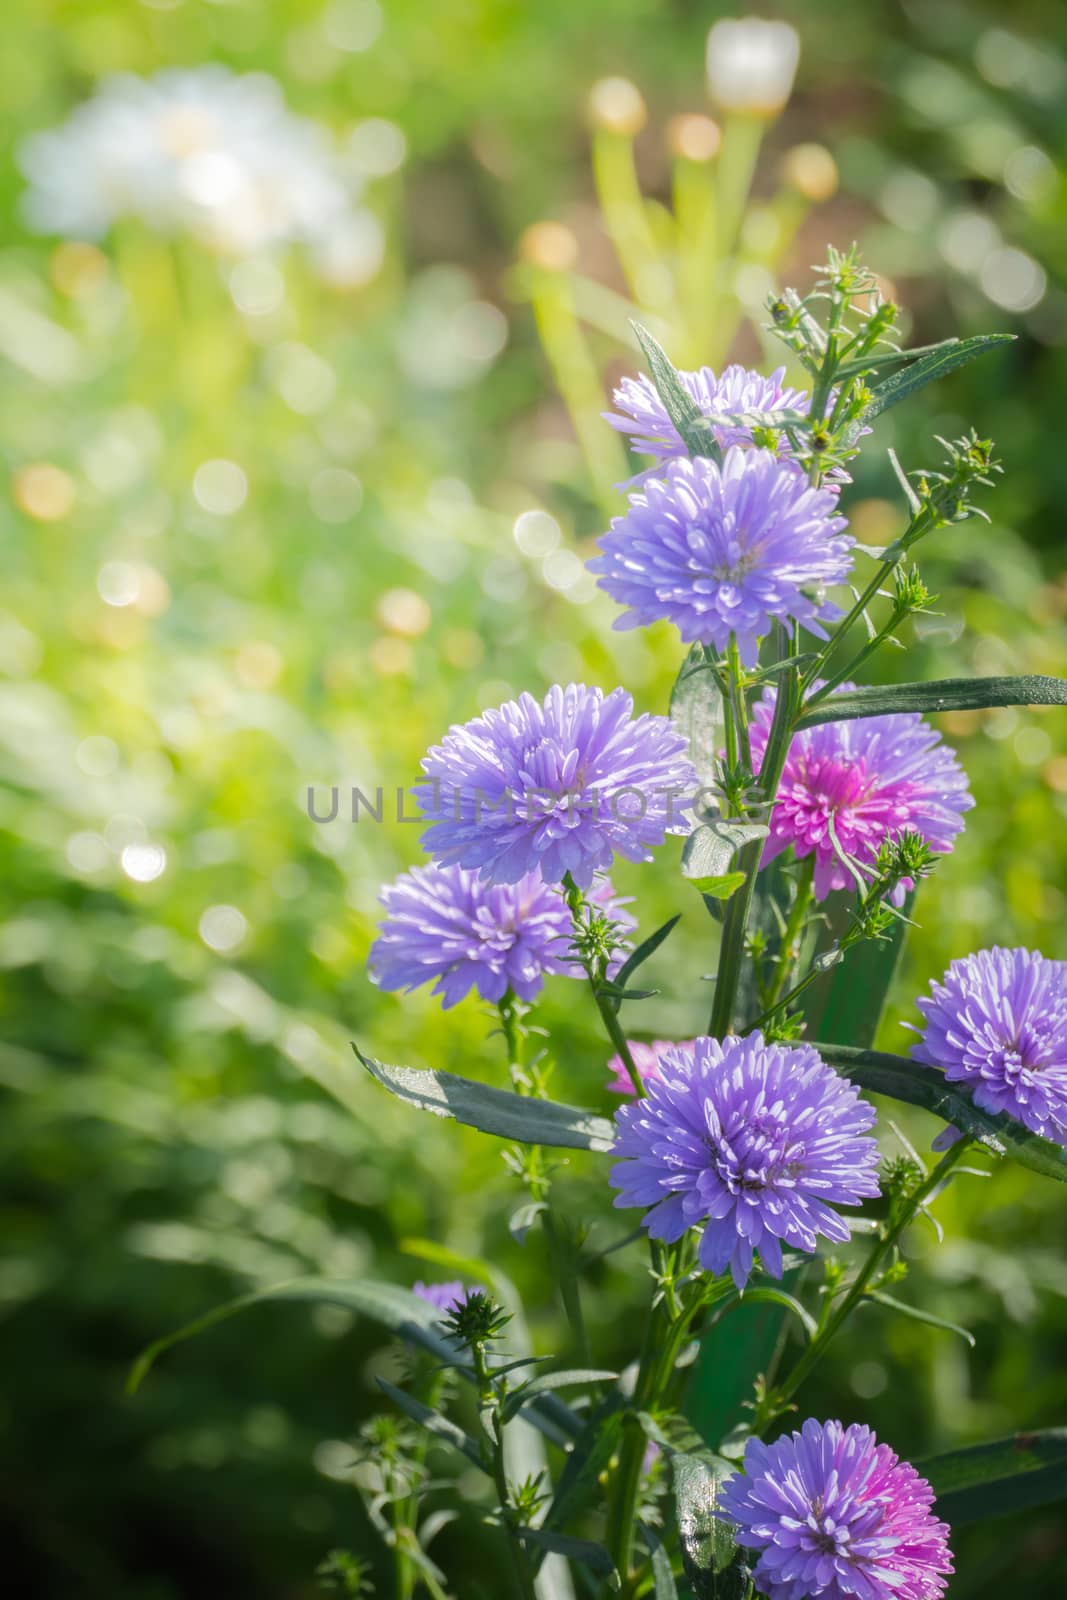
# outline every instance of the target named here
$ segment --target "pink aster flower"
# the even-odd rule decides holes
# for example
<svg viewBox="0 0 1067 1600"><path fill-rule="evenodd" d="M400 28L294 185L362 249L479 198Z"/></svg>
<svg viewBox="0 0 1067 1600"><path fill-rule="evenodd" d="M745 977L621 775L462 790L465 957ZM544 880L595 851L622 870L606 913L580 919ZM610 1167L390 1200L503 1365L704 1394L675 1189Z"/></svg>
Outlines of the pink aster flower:
<svg viewBox="0 0 1067 1600"><path fill-rule="evenodd" d="M875 861L883 841L908 829L917 833L938 853L948 853L964 825L962 814L974 805L965 774L951 748L943 744L940 736L918 713L900 713L827 723L799 731L791 742L770 824L770 834L763 857L765 863L792 845L798 858L815 855L814 888L817 899L855 884L831 837L831 824L839 847L865 868ZM759 769L770 731L775 701L775 689L767 689L754 708L751 741L754 768Z"/></svg>
<svg viewBox="0 0 1067 1600"><path fill-rule="evenodd" d="M757 1590L769 1600L940 1600L953 1567L947 1540L949 1529L933 1515L934 1492L910 1464L903 1462L865 1426L807 1420L801 1429L768 1445L753 1437L747 1442L743 1472L726 1480L721 1504L724 1516L737 1523L737 1543L760 1554L754 1573Z"/></svg>
<svg viewBox="0 0 1067 1600"><path fill-rule="evenodd" d="M631 1055L642 1082L646 1083L657 1080L662 1077L661 1056L664 1051L691 1051L693 1041L675 1043L663 1040L655 1040L650 1043L628 1040ZM610 1092L632 1096L634 1092L632 1081L620 1055L616 1055L607 1062L607 1069L611 1076L607 1086Z"/></svg>

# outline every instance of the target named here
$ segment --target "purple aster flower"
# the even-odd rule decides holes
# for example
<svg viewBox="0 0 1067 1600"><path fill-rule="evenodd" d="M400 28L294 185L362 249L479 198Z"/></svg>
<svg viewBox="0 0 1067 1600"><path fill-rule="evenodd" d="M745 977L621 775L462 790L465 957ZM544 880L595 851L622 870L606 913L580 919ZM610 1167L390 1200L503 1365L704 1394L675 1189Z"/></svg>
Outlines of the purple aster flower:
<svg viewBox="0 0 1067 1600"><path fill-rule="evenodd" d="M644 1222L651 1237L674 1242L691 1226L704 1224L699 1250L700 1265L718 1275L728 1267L739 1290L746 1284L757 1248L765 1272L782 1276L782 1243L811 1252L820 1233L837 1243L849 1240L849 1227L828 1203L854 1205L879 1193L877 1177L878 1148L868 1133L876 1118L873 1109L808 1046L767 1045L759 1031L745 1037L697 1038L690 1047L668 1049L660 1056L660 1078L649 1081L647 1097L621 1107L614 1116L618 1134L613 1153L623 1158L612 1168L611 1183L620 1190L614 1205L651 1207Z"/></svg>
<svg viewBox="0 0 1067 1600"><path fill-rule="evenodd" d="M934 851L947 854L964 825L962 814L974 805L965 774L953 751L918 713L901 713L827 723L799 731L791 742L772 816L764 864L793 844L797 858L815 855L814 888L819 900L834 890L853 887L854 879L830 837L830 823L841 849L864 867L873 864L884 840L905 830L917 831ZM754 768L761 764L773 717L775 690L767 689L753 709L751 741ZM894 894L899 903L910 885L905 881Z"/></svg>
<svg viewBox="0 0 1067 1600"><path fill-rule="evenodd" d="M725 368L719 377L707 366L693 372L679 371L680 381L705 418L746 416L744 421L714 425L712 432L721 449L754 444L753 429L760 426L763 414L768 414L767 426L774 428L772 413L789 411L807 414L811 395L784 384L785 367L776 368L768 377L735 364ZM688 453L650 377L624 378L612 396L619 412L604 414L607 421L618 431L629 435L632 450L655 457L655 463L630 481L639 484L660 473L666 461L686 458ZM774 447L788 452L788 441L783 432ZM761 431L760 444L767 446L773 441Z"/></svg>
<svg viewBox="0 0 1067 1600"><path fill-rule="evenodd" d="M943 1069L947 1080L969 1084L976 1106L991 1113L1008 1113L1030 1130L1067 1148L1067 964L1027 950L994 947L952 962L942 982L931 982L932 998L919 998L916 1003L926 1020L920 1041L910 1052L915 1060Z"/></svg>
<svg viewBox="0 0 1067 1600"><path fill-rule="evenodd" d="M432 979L446 1009L460 1001L473 987L488 1002L497 1003L509 989L524 1002L535 999L549 974L584 978L583 968L571 959L572 916L560 889L532 873L515 884L491 885L463 867L430 865L413 868L384 889L379 897L388 912L367 961L372 978L382 989L411 991ZM623 932L637 926L607 879L597 879L588 894L589 907L605 912ZM620 941L616 968L627 947Z"/></svg>
<svg viewBox="0 0 1067 1600"><path fill-rule="evenodd" d="M674 623L686 643L703 642L724 649L735 633L744 663L755 665L760 640L775 619L794 619L823 638L821 623L841 617L840 609L822 596L822 586L845 581L852 567L851 537L844 534L845 519L838 515L835 492L811 487L798 469L767 451L733 448L727 451L722 466L706 458L668 462L665 478L648 481L644 492L632 495L627 515L615 519L599 544L604 553L587 564L604 590L626 608L614 626L624 629L666 620Z"/></svg>
<svg viewBox="0 0 1067 1600"><path fill-rule="evenodd" d="M480 1292L476 1286L469 1288L459 1280L451 1280L433 1284L427 1284L420 1279L411 1286L413 1294L435 1309L443 1313L448 1313L464 1303L469 1294Z"/></svg>
<svg viewBox="0 0 1067 1600"><path fill-rule="evenodd" d="M934 1496L930 1485L865 1426L807 1420L801 1428L769 1445L750 1437L745 1450L744 1471L727 1479L721 1503L723 1514L737 1525L736 1540L743 1548L761 1553L753 1574L758 1590L770 1600L940 1600L953 1567L947 1540L949 1529L932 1514Z"/></svg>
<svg viewBox="0 0 1067 1600"><path fill-rule="evenodd" d="M441 862L480 870L483 879L512 884L534 871L550 882L560 882L569 871L578 885L588 889L596 872L609 868L615 855L643 862L668 833L687 833L691 825L684 814L698 783L683 737L666 717L645 714L633 719L633 699L621 688L605 696L602 691L575 684L550 689L541 705L529 693L450 731L440 745L431 749L421 765L429 780L414 789L423 813L433 822L422 837L426 849Z"/></svg>
<svg viewBox="0 0 1067 1600"><path fill-rule="evenodd" d="M675 1043L663 1040L656 1040L650 1043L630 1040L628 1044L634 1064L642 1081L646 1083L662 1077L660 1058L666 1050L692 1050L692 1041ZM610 1092L627 1095L634 1095L633 1083L620 1055L615 1055L607 1064L610 1080L607 1086Z"/></svg>

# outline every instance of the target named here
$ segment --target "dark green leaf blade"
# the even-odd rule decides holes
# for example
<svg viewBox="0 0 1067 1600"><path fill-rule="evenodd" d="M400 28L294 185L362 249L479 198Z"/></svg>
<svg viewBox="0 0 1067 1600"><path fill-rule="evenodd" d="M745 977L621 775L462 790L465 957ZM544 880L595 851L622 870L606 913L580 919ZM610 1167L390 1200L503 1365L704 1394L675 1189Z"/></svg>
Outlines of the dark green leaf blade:
<svg viewBox="0 0 1067 1600"><path fill-rule="evenodd" d="M669 936L681 918L680 912L669 919L657 929L634 950L615 975L612 986L615 990L624 991L629 980L642 964L650 958ZM614 999L614 1007L616 1012L626 995L620 992Z"/></svg>
<svg viewBox="0 0 1067 1600"><path fill-rule="evenodd" d="M411 1419L445 1442L451 1445L484 1471L486 1467L476 1442L456 1424L439 1412L435 1411L383 1378L379 1377L375 1380L383 1393L390 1399Z"/></svg>
<svg viewBox="0 0 1067 1600"><path fill-rule="evenodd" d="M138 1358L131 1370L126 1389L134 1394L158 1358L171 1348L247 1309L269 1301L300 1301L338 1305L369 1317L401 1337L418 1344L446 1364L464 1369L467 1359L441 1332L440 1313L407 1289L366 1279L355 1281L307 1277L285 1281L231 1300L150 1345Z"/></svg>
<svg viewBox="0 0 1067 1600"><path fill-rule="evenodd" d="M685 1571L696 1600L742 1600L747 1591L748 1571L734 1537L734 1527L720 1513L721 1486L734 1469L711 1456L677 1453L670 1457L677 1516L677 1523Z"/></svg>
<svg viewBox="0 0 1067 1600"><path fill-rule="evenodd" d="M1011 1512L1033 1509L1067 1498L1067 1428L1059 1427L1024 1433L939 1455L917 1463L918 1469L930 1482L936 1494L936 1510L953 1528Z"/></svg>
<svg viewBox="0 0 1067 1600"><path fill-rule="evenodd" d="M366 1056L353 1044L356 1056L378 1082L399 1099L435 1115L452 1119L480 1131L520 1143L606 1152L611 1149L615 1136L612 1122L589 1111L546 1100L514 1094L448 1073L387 1065Z"/></svg>
<svg viewBox="0 0 1067 1600"><path fill-rule="evenodd" d="M868 422L929 384L968 364L982 354L1015 340L1013 334L989 334L956 341L940 347L912 362L903 370L886 379L875 388L872 401L865 410L863 420Z"/></svg>
<svg viewBox="0 0 1067 1600"><path fill-rule="evenodd" d="M964 1085L948 1082L939 1070L900 1056L830 1043L813 1042L813 1048L830 1064L861 1088L924 1108L947 1123L956 1126L996 1154L1006 1156L1038 1173L1067 1182L1067 1150L1030 1132L1020 1123L1004 1114L994 1115L978 1108Z"/></svg>
<svg viewBox="0 0 1067 1600"><path fill-rule="evenodd" d="M640 1533L649 1551L654 1587L653 1592L654 1600L678 1600L678 1593L670 1559L661 1540L655 1531L640 1524Z"/></svg>
<svg viewBox="0 0 1067 1600"><path fill-rule="evenodd" d="M1038 675L1022 675L1013 677L963 678L880 686L868 686L832 694L803 712L797 723L798 728L812 727L823 723L903 712L919 712L926 715L947 711L981 709L1005 706L1040 706L1067 705L1067 679Z"/></svg>
<svg viewBox="0 0 1067 1600"><path fill-rule="evenodd" d="M595 1384L617 1381L619 1374L615 1371L596 1369L575 1369L541 1374L523 1383L509 1394L502 1410L503 1419L507 1421L517 1414L529 1401L538 1395L561 1388Z"/></svg>
<svg viewBox="0 0 1067 1600"><path fill-rule="evenodd" d="M516 1531L519 1538L547 1553L560 1555L566 1559L578 1562L600 1576L611 1577L615 1570L610 1554L604 1546L587 1540L539 1527L520 1527Z"/></svg>

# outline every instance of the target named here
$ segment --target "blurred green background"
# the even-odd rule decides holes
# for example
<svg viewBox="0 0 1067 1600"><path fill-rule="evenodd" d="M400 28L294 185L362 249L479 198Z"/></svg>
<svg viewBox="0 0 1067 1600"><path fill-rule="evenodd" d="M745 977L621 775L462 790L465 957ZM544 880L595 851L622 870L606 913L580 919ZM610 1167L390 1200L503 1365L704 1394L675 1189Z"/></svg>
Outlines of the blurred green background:
<svg viewBox="0 0 1067 1600"><path fill-rule="evenodd" d="M531 224L561 221L598 326L582 336L601 391L638 361L621 340L623 281L594 198L586 105L593 81L607 74L636 80L650 108L635 151L646 195L671 198L670 119L707 110L702 56L708 24L738 8L635 0L335 0L330 6L184 0L9 0L0 75L7 134L0 170L0 430L5 464L0 642L2 1114L0 1495L5 1571L15 1593L127 1600L308 1597L331 1545L379 1555L350 1478L350 1442L393 1359L380 1333L335 1310L264 1307L173 1353L133 1402L121 1390L129 1361L146 1342L245 1287L309 1271L410 1280L434 1270L402 1248L412 1235L498 1258L525 1291L539 1349L559 1349L562 1327L539 1236L515 1244L506 1223L519 1198L493 1144L405 1112L357 1075L351 1036L383 1058L503 1080L503 1052L476 1000L444 1016L429 995L379 996L363 972L380 884L419 856L416 829L308 821L306 785L405 786L442 729L517 690L581 676L663 711L681 651L672 633L613 634L613 609L580 573L607 512L597 464L584 457L536 329L559 286ZM904 677L1064 670L1067 510L1067 28L1060 3L771 5L803 35L797 90L764 144L728 313L707 334L709 349L769 283L768 255L802 288L827 244L858 240L905 307L909 341L1007 328L1020 339L881 421L847 496L858 538L881 545L902 522L887 446L909 467L935 463L931 434L992 434L1008 470L988 511L927 546L922 570L941 603L876 670ZM296 247L254 272L128 221L94 246L33 235L21 223L18 139L59 123L104 75L213 61L277 78L291 107L345 138L372 118L402 131L404 159L365 190L388 241L381 271L357 290L324 287ZM979 1346L872 1309L803 1397L806 1412L868 1421L907 1457L1067 1416L1067 1202L1031 1175L1005 1168L943 1200L944 1246L916 1232L908 1297L973 1329ZM962 754L978 802L959 847L930 882L880 1041L903 1050L914 995L955 956L999 939L1066 956L1067 748L1058 716L1008 710L941 719ZM685 910L641 1031L691 1035L703 1019L715 932L665 848L653 869L618 874L648 927ZM970 1529L956 1541L959 1600L1015 1578L1035 1598L1063 1594L1067 1534L1056 1510ZM554 1030L557 1096L605 1108L603 1048L577 987L555 979L539 1018ZM645 1277L636 1251L598 1266L588 1301L599 1363L620 1364ZM433 1548L458 1596L496 1595L473 1505ZM787 152L814 140L834 153L841 185L810 213L789 196ZM601 1165L582 1158L559 1175L567 1209L593 1218L595 1243L614 1238ZM919 1116L900 1119L922 1144L935 1130ZM750 328L733 349L761 356Z"/></svg>

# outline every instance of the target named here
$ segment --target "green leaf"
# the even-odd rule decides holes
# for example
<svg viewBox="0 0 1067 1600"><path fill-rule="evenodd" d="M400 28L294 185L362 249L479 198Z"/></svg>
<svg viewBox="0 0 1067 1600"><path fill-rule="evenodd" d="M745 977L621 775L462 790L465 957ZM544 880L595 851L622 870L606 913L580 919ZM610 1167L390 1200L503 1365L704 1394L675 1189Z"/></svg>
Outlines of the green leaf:
<svg viewBox="0 0 1067 1600"><path fill-rule="evenodd" d="M545 1526L559 1528L574 1522L601 1493L600 1479L618 1449L621 1434L624 1397L617 1390L611 1392L591 1410L587 1420L566 1458L545 1518Z"/></svg>
<svg viewBox="0 0 1067 1600"><path fill-rule="evenodd" d="M1033 1509L1067 1498L1067 1428L1059 1427L1027 1433L1021 1432L1006 1438L938 1455L917 1464L920 1472L931 1483L936 1495L936 1510L953 1528L1011 1512Z"/></svg>
<svg viewBox="0 0 1067 1600"><path fill-rule="evenodd" d="M718 901L726 901L746 882L746 874L742 871L735 871L718 876L702 877L690 879L694 887L705 896Z"/></svg>
<svg viewBox="0 0 1067 1600"><path fill-rule="evenodd" d="M768 835L769 827L765 824L717 819L701 825L686 839L682 855L682 874L704 893L719 899L728 899L745 880L745 873L730 871L737 851L745 845Z"/></svg>
<svg viewBox="0 0 1067 1600"><path fill-rule="evenodd" d="M1067 679L1036 675L1022 675L1013 677L964 678L881 686L868 686L832 694L804 711L797 723L798 728L812 727L823 723L903 712L919 712L926 715L945 711L979 709L1004 706L1067 705Z"/></svg>
<svg viewBox="0 0 1067 1600"><path fill-rule="evenodd" d="M591 1541L567 1535L541 1527L521 1527L516 1530L518 1537L548 1553L559 1555L569 1560L579 1562L601 1577L611 1577L615 1570L610 1554L604 1546Z"/></svg>
<svg viewBox="0 0 1067 1600"><path fill-rule="evenodd" d="M724 747L725 731L722 696L715 676L705 658L703 645L694 644L686 657L672 690L669 709L670 719L688 741L690 757L702 786L709 787L716 781L718 752Z"/></svg>
<svg viewBox="0 0 1067 1600"><path fill-rule="evenodd" d="M674 1486L678 1530L686 1576L696 1600L743 1600L748 1587L748 1572L735 1539L733 1525L723 1518L719 1510L722 1485L733 1469L715 1457L677 1453L670 1457Z"/></svg>
<svg viewBox="0 0 1067 1600"><path fill-rule="evenodd" d="M644 962L651 957L669 936L681 918L681 912L672 917L641 943L631 954L615 975L612 986L615 991L619 991L614 1000L614 1007L617 1012L623 999L627 998L625 991L628 981Z"/></svg>
<svg viewBox="0 0 1067 1600"><path fill-rule="evenodd" d="M467 1359L441 1332L439 1312L409 1291L395 1285L367 1280L354 1281L307 1277L285 1281L230 1300L150 1345L136 1360L128 1377L127 1392L134 1394L158 1358L168 1350L243 1311L271 1300L335 1304L369 1317L397 1335L421 1346L442 1362L463 1369Z"/></svg>
<svg viewBox="0 0 1067 1600"><path fill-rule="evenodd" d="M669 1556L661 1540L654 1531L640 1523L640 1533L650 1553L652 1574L654 1582L653 1596L655 1600L678 1600L678 1592Z"/></svg>
<svg viewBox="0 0 1067 1600"><path fill-rule="evenodd" d="M649 364L650 376L669 418L682 440L690 456L706 456L721 461L721 452L710 425L702 415L697 405L682 384L677 371L656 339L636 321L631 325Z"/></svg>
<svg viewBox="0 0 1067 1600"><path fill-rule="evenodd" d="M868 1049L873 1045L894 977L898 968L908 930L907 918L912 918L916 894L914 889L906 896L902 917L894 918L888 931L882 937L861 942L848 952L845 960L818 978L805 995L802 1004L808 1032L827 1042L846 1043ZM821 951L840 940L852 921L853 898L846 893L833 894L824 905L828 922L820 925L817 948Z"/></svg>
<svg viewBox="0 0 1067 1600"><path fill-rule="evenodd" d="M1067 1181L1067 1150L1030 1132L1019 1122L1004 1114L995 1115L977 1108L964 1084L949 1083L939 1070L897 1055L814 1041L813 1048L829 1063L860 1087L926 1109L945 1122L962 1130L997 1155L1006 1156L1030 1169L1061 1181Z"/></svg>
<svg viewBox="0 0 1067 1600"><path fill-rule="evenodd" d="M872 398L863 415L864 424L932 382L962 367L986 352L1013 341L1016 336L1009 334L990 334L947 343L936 348L877 385Z"/></svg>
<svg viewBox="0 0 1067 1600"><path fill-rule="evenodd" d="M617 1381L619 1374L614 1371L594 1369L575 1369L541 1374L524 1383L509 1394L502 1410L503 1421L511 1420L535 1395L561 1388Z"/></svg>
<svg viewBox="0 0 1067 1600"><path fill-rule="evenodd" d="M888 369L912 363L925 356L938 353L960 345L960 339L955 336L936 343L907 349L893 350L858 358L844 363L836 369L835 378L841 381L862 373L878 373ZM881 380L876 377L871 380L871 388L876 387Z"/></svg>
<svg viewBox="0 0 1067 1600"><path fill-rule="evenodd" d="M977 1343L975 1337L963 1326L949 1321L919 1307L911 1305L879 1290L869 1290L866 1295L867 1299L895 1310L916 1321L933 1326L952 1333L963 1339L971 1348L975 1348Z"/></svg>
<svg viewBox="0 0 1067 1600"><path fill-rule="evenodd" d="M746 1289L743 1297L732 1301L715 1317L716 1324L735 1309L745 1305L764 1303L773 1304L787 1310L797 1318L809 1340L814 1337L817 1331L816 1321L797 1298L785 1290L764 1285Z"/></svg>
<svg viewBox="0 0 1067 1600"><path fill-rule="evenodd" d="M356 1055L379 1084L407 1103L438 1116L452 1118L466 1126L518 1143L604 1152L610 1150L616 1137L611 1121L586 1110L494 1088L450 1073L387 1065L366 1056L353 1044Z"/></svg>
<svg viewBox="0 0 1067 1600"><path fill-rule="evenodd" d="M483 1471L487 1470L476 1442L459 1427L441 1413L430 1408L379 1376L376 1381L380 1389L389 1398L410 1418L440 1439L457 1449Z"/></svg>

